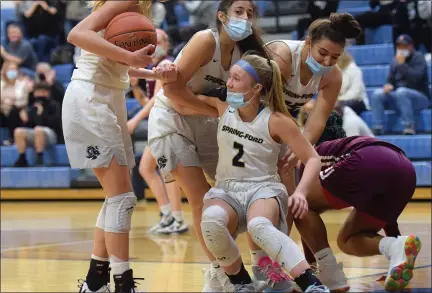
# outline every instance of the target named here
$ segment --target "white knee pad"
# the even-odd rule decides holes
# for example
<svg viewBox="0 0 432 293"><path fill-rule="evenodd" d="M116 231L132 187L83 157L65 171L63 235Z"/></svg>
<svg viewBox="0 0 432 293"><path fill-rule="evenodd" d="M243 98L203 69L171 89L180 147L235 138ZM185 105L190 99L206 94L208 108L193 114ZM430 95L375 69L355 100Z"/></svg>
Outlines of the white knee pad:
<svg viewBox="0 0 432 293"><path fill-rule="evenodd" d="M305 258L300 249L291 238L274 227L270 220L264 217L256 217L248 222L248 231L254 242L269 255L272 259L277 261L288 273L302 261L306 259Z"/></svg>
<svg viewBox="0 0 432 293"><path fill-rule="evenodd" d="M227 228L229 217L226 211L221 206L211 206L203 211L201 224L202 234L208 249L217 259L219 264L222 266L228 266L234 263L240 256L238 248L234 240L230 234Z"/></svg>
<svg viewBox="0 0 432 293"><path fill-rule="evenodd" d="M105 200L99 214L97 218L96 225L96 227L101 228L99 229L105 230L105 217L107 209L107 199L105 199Z"/></svg>
<svg viewBox="0 0 432 293"><path fill-rule="evenodd" d="M120 233L128 233L131 228L131 218L137 201L136 197L133 192L126 193L106 199L107 207L105 218L105 232Z"/></svg>

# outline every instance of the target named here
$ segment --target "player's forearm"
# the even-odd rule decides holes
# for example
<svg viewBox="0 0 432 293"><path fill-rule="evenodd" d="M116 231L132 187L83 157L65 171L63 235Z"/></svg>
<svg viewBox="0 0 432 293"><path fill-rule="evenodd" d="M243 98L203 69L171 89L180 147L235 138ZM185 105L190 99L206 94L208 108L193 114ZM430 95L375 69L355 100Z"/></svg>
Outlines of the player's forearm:
<svg viewBox="0 0 432 293"><path fill-rule="evenodd" d="M309 194L309 190L311 187L313 183L317 178L321 169L321 161L319 157L314 157L312 158L311 158L306 162L302 177L296 189L298 191L306 195Z"/></svg>

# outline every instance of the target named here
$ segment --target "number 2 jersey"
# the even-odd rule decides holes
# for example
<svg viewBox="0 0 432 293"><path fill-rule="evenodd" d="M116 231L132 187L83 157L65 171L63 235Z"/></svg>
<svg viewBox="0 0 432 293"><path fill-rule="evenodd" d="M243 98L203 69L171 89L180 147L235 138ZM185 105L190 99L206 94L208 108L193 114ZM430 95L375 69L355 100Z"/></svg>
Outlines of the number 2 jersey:
<svg viewBox="0 0 432 293"><path fill-rule="evenodd" d="M269 132L269 122L272 112L267 106L260 112L252 122L243 122L237 110L229 106L220 118L218 129L217 138L219 149L219 158L217 168L216 177L217 181L249 181L254 182L267 181L278 175L277 170L277 165L281 144L274 141Z"/></svg>

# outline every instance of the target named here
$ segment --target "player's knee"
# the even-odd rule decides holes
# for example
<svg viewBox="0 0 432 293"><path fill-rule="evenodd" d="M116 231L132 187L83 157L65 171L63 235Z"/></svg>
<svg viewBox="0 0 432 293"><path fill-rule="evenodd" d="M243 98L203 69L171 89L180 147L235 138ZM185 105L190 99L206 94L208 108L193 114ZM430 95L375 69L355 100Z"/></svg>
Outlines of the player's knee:
<svg viewBox="0 0 432 293"><path fill-rule="evenodd" d="M263 232L267 232L271 230L268 230L274 227L270 220L264 217L254 217L249 221L247 226L248 232L254 241L258 246L257 239L259 243L259 241L265 233Z"/></svg>
<svg viewBox="0 0 432 293"><path fill-rule="evenodd" d="M104 231L108 232L117 233L128 233L131 228L131 222L132 214L136 205L137 199L133 192L129 192L127 193L112 197L107 199L107 205L105 217L105 224Z"/></svg>
<svg viewBox="0 0 432 293"><path fill-rule="evenodd" d="M352 254L348 252L351 251L348 248L348 239L350 239L343 234L344 233L339 233L337 237L337 245L341 250L343 252L346 254Z"/></svg>
<svg viewBox="0 0 432 293"><path fill-rule="evenodd" d="M202 234L208 249L214 254L221 266L228 266L235 262L240 256L239 251L227 228L229 221L229 215L221 206L210 206L203 211L201 224Z"/></svg>

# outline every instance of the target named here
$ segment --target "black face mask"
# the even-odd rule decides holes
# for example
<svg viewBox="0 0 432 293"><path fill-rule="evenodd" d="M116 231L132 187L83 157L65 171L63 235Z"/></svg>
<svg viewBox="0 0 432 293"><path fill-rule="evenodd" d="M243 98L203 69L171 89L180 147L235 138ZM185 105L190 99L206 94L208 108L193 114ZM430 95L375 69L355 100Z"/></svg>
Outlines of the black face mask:
<svg viewBox="0 0 432 293"><path fill-rule="evenodd" d="M42 103L42 104L47 102L49 99L49 97L40 96L36 96L34 97L35 101L35 102Z"/></svg>
<svg viewBox="0 0 432 293"><path fill-rule="evenodd" d="M46 79L46 77L44 73L39 73L38 76L39 81L45 81Z"/></svg>

